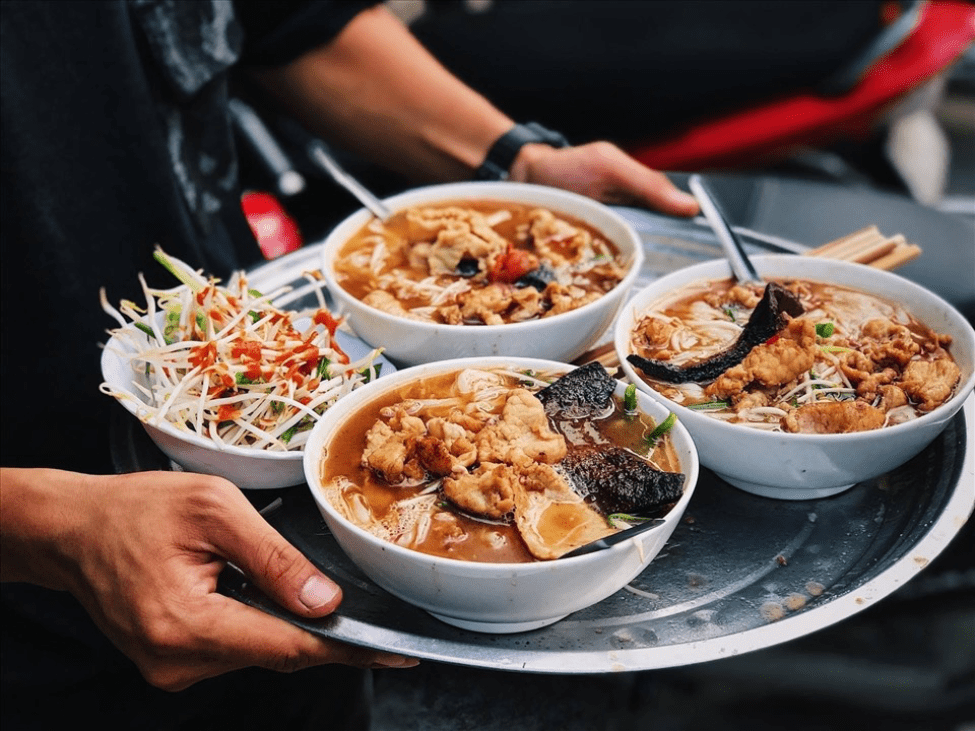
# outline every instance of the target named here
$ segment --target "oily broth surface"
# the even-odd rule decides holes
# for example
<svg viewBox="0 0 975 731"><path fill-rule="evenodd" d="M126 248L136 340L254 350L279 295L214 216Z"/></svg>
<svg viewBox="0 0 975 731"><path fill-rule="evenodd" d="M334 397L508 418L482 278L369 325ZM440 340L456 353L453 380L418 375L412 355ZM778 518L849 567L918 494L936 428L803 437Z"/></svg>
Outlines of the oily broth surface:
<svg viewBox="0 0 975 731"><path fill-rule="evenodd" d="M420 204L396 213L384 223L372 220L355 233L338 251L334 267L338 283L351 295L361 301L374 290L389 290L379 282L379 277L395 270L401 271L407 279L418 282L435 276L409 260L409 248L421 241L412 239L407 218L408 211L422 209L440 210L453 207L476 211L488 217L505 210L512 215L490 225L493 230L512 244L515 250L533 251L531 242L524 237L530 213L545 206L493 200L455 200ZM598 269L576 276L574 283L589 292L603 294L613 289L622 279L622 274L611 276ZM618 247L596 228L571 214L548 209L560 219L589 234L607 248L618 265L623 265ZM377 232L381 232L386 242L385 258L379 271L368 271L355 260L371 248ZM438 274L436 278L438 287L449 287L466 279L477 289L490 283L484 276L466 278L456 274ZM422 310L432 304L429 296L408 297L400 287L393 295L406 310ZM577 254L568 242L549 242L550 246L555 253L570 259ZM480 324L472 321L463 324ZM548 264L543 256L542 263Z"/></svg>
<svg viewBox="0 0 975 731"><path fill-rule="evenodd" d="M322 484L327 486L335 480L344 483L340 499L334 491L327 490L330 501L342 499L354 515L356 504L366 504L380 523L395 505L421 496L438 477L414 486L391 486L361 463L367 432L380 416L382 409L413 399L437 399L449 395L465 398L453 388L458 372L451 372L404 385L373 400L347 419L336 431L321 468ZM514 525L466 515L448 504L444 498L435 493L436 505L425 539L419 543L409 543L404 546L426 553L461 560L496 563L518 563L535 561ZM614 410L607 417L591 421L599 435L618 445L639 453L645 443L644 435L653 429L652 419L642 414L633 419L623 417L622 406L614 396ZM643 454L659 469L676 472L681 471L677 455L669 437L660 438L650 455ZM458 404L452 399L449 405L433 409L434 415L444 415ZM510 388L524 386L512 375L506 385ZM544 374L545 381L555 380L560 374ZM352 520L362 527L370 529L357 520ZM669 505L658 514L666 514Z"/></svg>
<svg viewBox="0 0 975 731"><path fill-rule="evenodd" d="M633 352L647 359L667 361L679 366L692 364L732 346L751 312L751 308L735 306L723 309L707 305L703 300L720 301L727 299L732 288L740 286L732 279L693 282L653 305L648 313L635 325L631 338ZM820 344L828 349L831 342L840 343L838 347L856 349L862 326L868 321L881 319L906 327L921 348L920 359L952 358L947 348L941 345L938 335L898 303L842 286L806 280L777 279L773 280L797 293L806 312L797 319L807 319L815 323L833 323L834 336L820 339ZM701 404L710 400L698 385L666 383L652 379L636 369L646 383L665 396L686 406ZM655 316L659 321L678 320L692 335L674 335L666 342L647 334L653 331L651 321ZM732 409L703 412L719 418ZM760 296L761 286L753 290ZM732 326L733 319L739 327Z"/></svg>

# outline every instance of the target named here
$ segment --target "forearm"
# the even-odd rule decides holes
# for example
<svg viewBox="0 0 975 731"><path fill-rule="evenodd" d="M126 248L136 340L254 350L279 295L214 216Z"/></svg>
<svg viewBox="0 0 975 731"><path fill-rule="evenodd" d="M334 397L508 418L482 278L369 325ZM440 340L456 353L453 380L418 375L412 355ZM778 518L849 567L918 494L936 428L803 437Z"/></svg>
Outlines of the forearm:
<svg viewBox="0 0 975 731"><path fill-rule="evenodd" d="M284 68L255 70L251 76L280 104L300 119L311 131L356 152L373 161L416 180L468 180L484 158L491 144L513 125L513 121L443 68L418 42L401 22L381 7L359 14L333 42L309 52Z"/></svg>

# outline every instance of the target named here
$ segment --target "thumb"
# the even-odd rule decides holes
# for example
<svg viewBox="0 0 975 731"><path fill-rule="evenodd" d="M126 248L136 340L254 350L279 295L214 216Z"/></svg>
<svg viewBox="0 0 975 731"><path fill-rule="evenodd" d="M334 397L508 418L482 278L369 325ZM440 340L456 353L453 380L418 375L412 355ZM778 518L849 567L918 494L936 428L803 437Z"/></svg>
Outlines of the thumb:
<svg viewBox="0 0 975 731"><path fill-rule="evenodd" d="M214 546L221 555L236 566L263 591L283 607L297 614L308 617L320 617L330 613L341 603L342 595L340 587L322 573L299 551L267 523L253 507L241 495L241 507L226 523L227 529L213 538Z"/></svg>

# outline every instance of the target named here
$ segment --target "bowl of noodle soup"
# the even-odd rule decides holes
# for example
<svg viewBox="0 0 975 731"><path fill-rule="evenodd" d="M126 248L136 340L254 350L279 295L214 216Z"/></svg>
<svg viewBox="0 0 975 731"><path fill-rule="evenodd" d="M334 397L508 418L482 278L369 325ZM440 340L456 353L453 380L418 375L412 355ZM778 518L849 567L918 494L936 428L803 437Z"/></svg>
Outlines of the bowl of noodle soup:
<svg viewBox="0 0 975 731"><path fill-rule="evenodd" d="M937 295L897 275L862 265L814 257L767 255L752 258L761 277L793 293L802 305L801 314L785 316L776 334L756 332L757 344L747 343L741 352L748 354L729 365L721 359L746 340L744 332L763 290L760 285L750 292L735 286L726 260L704 262L660 278L635 295L623 309L615 327L615 348L626 376L644 392L672 409L697 442L702 464L734 486L760 496L795 500L827 497L895 469L925 449L959 411L975 386L975 333L961 314Z"/></svg>
<svg viewBox="0 0 975 731"><path fill-rule="evenodd" d="M605 334L638 275L644 256L638 233L611 208L584 196L545 186L505 182L468 182L416 188L383 201L395 214L385 223L363 209L344 220L326 238L322 251L322 273L346 323L367 343L384 348L384 354L397 364L410 365L471 356L526 355L568 362L592 347Z"/></svg>
<svg viewBox="0 0 975 731"><path fill-rule="evenodd" d="M486 432L528 421L524 407L541 409L541 389L566 374L584 371L558 362L527 358L467 358L412 367L374 381L341 401L314 427L305 451L305 476L316 504L340 547L366 575L384 589L452 626L487 633L511 633L541 628L614 594L647 568L671 536L694 492L698 471L696 450L686 430L678 423L652 442L650 452L631 460L650 460L667 477L676 478L678 487L643 515L657 522L653 527L602 550L568 557L567 551L621 529L579 495L555 495L555 488L541 490L533 480L563 466L568 458L548 447L534 453L508 430L496 443ZM434 428L448 412L454 425L465 424L476 433L477 456L440 472L426 460L417 479L389 478L389 462L366 455L373 445L385 446L397 440L385 424L404 430L422 418L419 442L434 434L457 456L459 440ZM643 429L668 422L669 411L644 394L635 391L636 407L624 417L618 412L628 386L603 373L614 406L595 417L599 434L621 433L644 435ZM506 518L482 516L482 508L460 500L446 483L506 472L513 469L516 493ZM551 436L543 425L529 430L545 444ZM483 417L480 428L467 422L480 411ZM619 435L611 439L612 445L633 445ZM556 416L541 417L558 432ZM496 498L501 491L491 488L482 493ZM503 454L485 452L485 445L502 450ZM541 512L536 509L543 497L547 501ZM566 442L578 443L578 437L566 436ZM511 412L523 415L511 421ZM639 520L628 514L623 521Z"/></svg>

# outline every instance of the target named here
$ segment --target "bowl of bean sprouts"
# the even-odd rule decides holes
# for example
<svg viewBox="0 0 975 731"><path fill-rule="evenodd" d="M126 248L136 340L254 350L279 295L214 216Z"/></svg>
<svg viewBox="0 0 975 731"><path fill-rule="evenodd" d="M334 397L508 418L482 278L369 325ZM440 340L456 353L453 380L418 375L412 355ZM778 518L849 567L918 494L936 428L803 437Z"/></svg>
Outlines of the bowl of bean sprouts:
<svg viewBox="0 0 975 731"><path fill-rule="evenodd" d="M273 302L287 290L263 293L252 288L243 272L237 272L224 284L157 249L156 258L181 284L167 290L151 289L140 275L145 303L123 301L115 308L102 291L102 307L117 323L102 351L102 390L138 418L156 445L180 469L225 477L243 489L272 489L303 483L302 455L307 436L321 415L339 399L394 367L381 356L381 349L370 347L340 330L341 322L328 311L323 296L316 307L297 312L280 309Z"/></svg>

